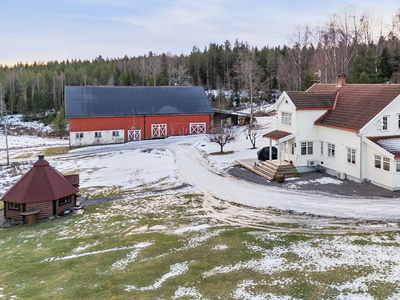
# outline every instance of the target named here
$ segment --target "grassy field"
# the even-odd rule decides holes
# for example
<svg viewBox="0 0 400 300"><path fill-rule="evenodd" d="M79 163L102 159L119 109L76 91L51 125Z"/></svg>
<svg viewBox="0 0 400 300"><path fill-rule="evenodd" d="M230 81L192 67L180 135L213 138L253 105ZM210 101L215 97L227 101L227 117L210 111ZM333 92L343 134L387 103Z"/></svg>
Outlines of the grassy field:
<svg viewBox="0 0 400 300"><path fill-rule="evenodd" d="M236 212L245 214L247 208L229 206L221 202L210 206L204 196L188 194L151 197L87 206L83 214L42 221L30 226L22 226L0 229L0 298L11 299L14 295L20 299L235 299L335 299L339 297L351 297L359 299L397 299L400 295L400 234L396 231L365 233L344 232L337 228L337 233L324 234L324 229L299 231L293 224L272 223L261 215L257 226L236 225L224 218L233 208L232 220L241 218Z"/></svg>

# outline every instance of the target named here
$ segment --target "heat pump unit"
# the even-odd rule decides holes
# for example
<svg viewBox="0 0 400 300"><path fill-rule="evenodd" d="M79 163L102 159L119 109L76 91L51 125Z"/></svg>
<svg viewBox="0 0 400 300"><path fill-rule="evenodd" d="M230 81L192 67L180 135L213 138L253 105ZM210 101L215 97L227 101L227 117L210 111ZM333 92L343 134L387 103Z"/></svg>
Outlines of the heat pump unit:
<svg viewBox="0 0 400 300"><path fill-rule="evenodd" d="M308 160L307 162L307 166L311 167L315 167L317 165L317 161L315 160Z"/></svg>
<svg viewBox="0 0 400 300"><path fill-rule="evenodd" d="M337 178L342 179L342 180L346 178L346 174L343 172L337 172Z"/></svg>

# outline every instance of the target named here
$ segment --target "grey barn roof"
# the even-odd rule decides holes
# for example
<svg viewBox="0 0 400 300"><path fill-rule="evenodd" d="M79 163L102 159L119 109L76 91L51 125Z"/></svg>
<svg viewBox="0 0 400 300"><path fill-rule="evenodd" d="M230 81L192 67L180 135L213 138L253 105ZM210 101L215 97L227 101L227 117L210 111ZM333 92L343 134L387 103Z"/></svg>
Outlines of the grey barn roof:
<svg viewBox="0 0 400 300"><path fill-rule="evenodd" d="M146 115L177 115L210 114L214 112L204 91L203 87L141 87L125 86L121 87L81 86L66 86L65 91L65 97L66 115L68 118L75 117L100 117L123 116Z"/></svg>

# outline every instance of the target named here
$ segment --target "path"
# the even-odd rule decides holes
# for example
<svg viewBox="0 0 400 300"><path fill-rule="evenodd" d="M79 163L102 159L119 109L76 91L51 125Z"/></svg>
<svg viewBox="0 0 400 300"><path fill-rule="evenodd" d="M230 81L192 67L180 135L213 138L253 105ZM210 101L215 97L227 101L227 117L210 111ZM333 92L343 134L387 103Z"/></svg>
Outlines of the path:
<svg viewBox="0 0 400 300"><path fill-rule="evenodd" d="M218 198L256 207L272 207L284 210L292 210L298 213L304 212L324 216L346 218L381 220L400 220L400 199L397 198L393 199L384 198L376 199L354 198L335 196L324 196L310 193L284 190L278 187L264 186L236 179L232 177L219 174L212 170L199 151L190 146L172 144L168 147L174 152L176 161L179 167L179 171L188 183L192 185L200 192L207 192Z"/></svg>

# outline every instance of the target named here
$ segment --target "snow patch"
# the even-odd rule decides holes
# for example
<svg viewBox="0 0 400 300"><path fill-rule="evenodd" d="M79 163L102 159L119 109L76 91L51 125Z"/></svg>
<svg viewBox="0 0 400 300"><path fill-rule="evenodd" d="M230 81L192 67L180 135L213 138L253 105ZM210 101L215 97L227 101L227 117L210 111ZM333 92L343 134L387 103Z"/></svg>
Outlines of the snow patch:
<svg viewBox="0 0 400 300"><path fill-rule="evenodd" d="M136 245L135 246L137 249L127 254L126 258L113 263L112 268L116 268L122 270L130 263L134 261L137 256L142 249L149 246L153 244L154 243L144 242Z"/></svg>
<svg viewBox="0 0 400 300"><path fill-rule="evenodd" d="M179 287L175 292L173 298L174 299L178 299L183 297L187 297L190 299L204 299L203 297L198 290L194 287Z"/></svg>
<svg viewBox="0 0 400 300"><path fill-rule="evenodd" d="M227 245L218 245L214 246L211 250L225 250L229 248Z"/></svg>
<svg viewBox="0 0 400 300"><path fill-rule="evenodd" d="M125 291L129 292L133 290L147 291L148 290L155 290L161 287L162 284L169 278L178 276L188 271L188 262L185 262L181 263L177 263L173 265L170 266L170 272L165 274L158 280L153 284L145 287L137 288L136 286L132 285L127 285L125 289Z"/></svg>
<svg viewBox="0 0 400 300"><path fill-rule="evenodd" d="M192 231L194 232L198 231L202 231L202 230L210 228L211 226L207 224L201 224L203 225L192 226L179 229L175 230L174 233L177 234L181 234Z"/></svg>

